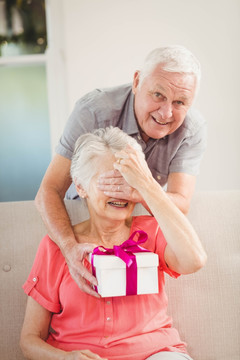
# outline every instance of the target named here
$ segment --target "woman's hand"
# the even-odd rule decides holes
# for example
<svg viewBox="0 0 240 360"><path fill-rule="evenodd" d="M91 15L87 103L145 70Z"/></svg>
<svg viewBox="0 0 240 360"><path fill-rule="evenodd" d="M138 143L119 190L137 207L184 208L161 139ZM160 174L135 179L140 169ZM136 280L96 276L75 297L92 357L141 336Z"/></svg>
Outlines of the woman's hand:
<svg viewBox="0 0 240 360"><path fill-rule="evenodd" d="M137 190L130 186L118 170L111 170L109 171L104 173L99 176L98 181L98 186L99 190L104 191L104 194L107 196L118 199L123 199L137 203L142 201L142 198Z"/></svg>
<svg viewBox="0 0 240 360"><path fill-rule="evenodd" d="M67 353L65 354L67 354L65 358L67 360L107 360L107 358L103 358L98 355L94 353L89 350L80 350L78 351L74 351Z"/></svg>
<svg viewBox="0 0 240 360"><path fill-rule="evenodd" d="M139 192L141 192L141 189L149 183L150 184L153 179L151 172L143 156L140 154L129 145L125 149L115 154L116 160L114 164L114 168L119 171L128 184Z"/></svg>
<svg viewBox="0 0 240 360"><path fill-rule="evenodd" d="M150 180L154 181L151 173L145 160L143 155L138 154L132 147L129 146L125 149L115 154L116 160L114 164L115 169L107 172L100 175L98 179L98 186L99 190L103 191L105 195L113 198L120 199L124 199L136 203L140 203L150 212L151 212L148 206L144 200L141 194L140 190L141 186L147 186L146 181Z"/></svg>

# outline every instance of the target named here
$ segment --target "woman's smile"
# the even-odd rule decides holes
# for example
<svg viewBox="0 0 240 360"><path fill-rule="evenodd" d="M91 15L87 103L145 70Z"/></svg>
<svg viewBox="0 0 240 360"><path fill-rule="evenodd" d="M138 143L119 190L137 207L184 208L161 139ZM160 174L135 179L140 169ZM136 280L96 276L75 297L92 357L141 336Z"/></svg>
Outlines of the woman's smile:
<svg viewBox="0 0 240 360"><path fill-rule="evenodd" d="M106 203L109 205L113 207L120 208L126 208L128 206L128 202L124 200L119 200L119 199L117 200L110 200Z"/></svg>

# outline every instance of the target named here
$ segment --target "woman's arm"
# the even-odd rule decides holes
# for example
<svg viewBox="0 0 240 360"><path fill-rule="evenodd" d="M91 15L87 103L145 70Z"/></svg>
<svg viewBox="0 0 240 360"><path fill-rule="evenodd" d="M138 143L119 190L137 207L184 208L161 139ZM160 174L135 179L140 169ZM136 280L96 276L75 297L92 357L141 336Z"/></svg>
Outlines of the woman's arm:
<svg viewBox="0 0 240 360"><path fill-rule="evenodd" d="M52 313L47 310L38 303L32 298L28 296L27 306L23 325L21 333L20 342L20 346L25 357L30 360L90 360L104 360L104 359L88 350L83 350L68 352L58 349L46 343L46 340L48 336L50 323L51 319Z"/></svg>
<svg viewBox="0 0 240 360"><path fill-rule="evenodd" d="M22 351L24 355L27 359L36 360L43 360L41 359L50 360L58 360L65 359L63 351L55 348L45 342L48 336L49 328L50 323L52 314L47 310L35 301L32 297L28 297L26 311L20 339L20 344Z"/></svg>
<svg viewBox="0 0 240 360"><path fill-rule="evenodd" d="M140 193L134 188L127 183L123 177L118 171L111 170L99 176L98 182L98 186L99 190L103 191L107 196L112 197L118 199L123 199L131 201L137 203L141 203L145 207L147 211L151 213L151 211ZM196 177L188 174L180 173L171 173L168 177L167 190L166 194L179 209L186 215L188 212L190 207L190 203L194 192L195 187Z"/></svg>
<svg viewBox="0 0 240 360"><path fill-rule="evenodd" d="M132 186L140 193L147 204L158 223L166 239L167 243L165 254L165 260L169 268L181 274L185 274L192 273L200 269L206 263L206 254L196 233L192 226L186 217L169 198L162 188L153 177L145 160L133 149L129 147L127 149L116 154L116 157L121 159L119 164L117 161L114 165L115 169L119 170L127 182Z"/></svg>

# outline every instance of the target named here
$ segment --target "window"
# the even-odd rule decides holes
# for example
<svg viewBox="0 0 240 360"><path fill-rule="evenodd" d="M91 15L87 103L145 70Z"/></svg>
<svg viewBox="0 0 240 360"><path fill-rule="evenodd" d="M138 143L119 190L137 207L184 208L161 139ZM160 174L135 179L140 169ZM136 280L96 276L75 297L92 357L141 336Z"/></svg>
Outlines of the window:
<svg viewBox="0 0 240 360"><path fill-rule="evenodd" d="M46 20L45 11L45 0L0 0L0 56L13 56L25 54L41 54L45 52L47 45Z"/></svg>
<svg viewBox="0 0 240 360"><path fill-rule="evenodd" d="M45 6L45 2L41 0L0 0L0 109L0 201L10 201L33 200L36 194L43 176L51 159L50 132L47 89L46 60L45 52L47 45Z"/></svg>

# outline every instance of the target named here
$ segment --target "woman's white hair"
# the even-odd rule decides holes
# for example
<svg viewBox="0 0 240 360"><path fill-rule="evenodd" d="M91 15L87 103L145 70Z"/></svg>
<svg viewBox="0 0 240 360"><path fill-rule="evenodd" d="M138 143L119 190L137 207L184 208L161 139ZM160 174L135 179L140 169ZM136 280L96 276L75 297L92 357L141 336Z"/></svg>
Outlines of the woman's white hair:
<svg viewBox="0 0 240 360"><path fill-rule="evenodd" d="M193 54L189 50L182 46L176 45L158 48L150 52L146 58L142 69L140 72L139 85L140 87L145 77L149 75L154 69L157 65L162 64L162 69L168 72L174 72L186 74L192 74L196 77L197 83L197 87L199 86L201 75L201 67L199 62Z"/></svg>
<svg viewBox="0 0 240 360"><path fill-rule="evenodd" d="M71 165L70 174L75 185L81 185L86 190L87 190L91 179L97 172L99 168L99 158L110 153L114 154L119 151L123 150L128 144L134 148L139 154L144 157L144 154L141 147L136 140L125 133L117 127L109 127L105 128L101 128L96 130L91 133L87 133L80 136L76 142Z"/></svg>

